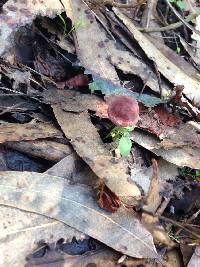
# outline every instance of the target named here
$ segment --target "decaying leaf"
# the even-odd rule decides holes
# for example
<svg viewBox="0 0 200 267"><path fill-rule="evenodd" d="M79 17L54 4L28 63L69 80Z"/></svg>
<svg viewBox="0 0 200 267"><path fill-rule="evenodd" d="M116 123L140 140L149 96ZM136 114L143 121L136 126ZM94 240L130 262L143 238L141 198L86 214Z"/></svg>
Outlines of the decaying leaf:
<svg viewBox="0 0 200 267"><path fill-rule="evenodd" d="M56 266L69 267L116 267L116 264L121 257L121 254L108 248L99 248L95 250L94 250L89 253L85 253L82 255L69 255L56 250L56 249L48 251L47 252L45 256L38 258L30 259L26 265L25 267L41 267L50 266L51 263L56 261ZM129 257L123 261L123 264L127 266L128 267L137 267L140 265L142 265L146 267L152 267L152 266L151 262L147 259L139 259L131 258ZM168 266L171 267L173 266Z"/></svg>
<svg viewBox="0 0 200 267"><path fill-rule="evenodd" d="M197 129L189 122L187 123L182 125L178 127L169 129L168 130L165 134L163 141L161 142L161 146L165 149L169 149L177 147L185 147L183 146L190 147L195 147L200 148L200 133L199 129Z"/></svg>
<svg viewBox="0 0 200 267"><path fill-rule="evenodd" d="M33 141L28 141L12 142L8 142L4 145L9 148L19 151L28 155L35 157L43 158L51 161L55 161L56 162L61 160L72 153L72 149L70 145L66 144L59 143L55 141L47 140L35 140Z"/></svg>
<svg viewBox="0 0 200 267"><path fill-rule="evenodd" d="M182 120L179 116L171 114L168 112L163 108L159 106L152 109L148 109L144 107L141 107L140 115L140 119L138 123L138 126L143 129L148 131L154 134L160 138L164 138L168 131L172 129L170 128L179 125L182 121Z"/></svg>
<svg viewBox="0 0 200 267"><path fill-rule="evenodd" d="M132 135L132 140L148 150L149 150L154 153L158 156L160 156L167 161L172 163L180 167L188 166L194 169L200 169L200 148L198 147L186 147L168 149L160 148L160 143L159 139L153 136L149 135L148 135L142 131L135 129Z"/></svg>
<svg viewBox="0 0 200 267"><path fill-rule="evenodd" d="M92 171L86 163L73 151L72 153L61 160L45 172L45 174L48 174L53 176L62 177L63 179L67 179L71 184L82 184L96 188L97 187L99 183L99 179Z"/></svg>
<svg viewBox="0 0 200 267"><path fill-rule="evenodd" d="M147 39L141 32L139 32L130 19L123 14L119 9L115 8L114 7L114 11L116 15L120 18L129 30L133 35L136 40L145 52L148 57L155 62L158 68L158 69L169 81L175 85L183 85L184 87L184 93L187 97L189 99L195 103L195 105L200 106L200 93L199 89L200 83L197 79L190 76L179 68L160 52L160 50L155 47L152 42Z"/></svg>
<svg viewBox="0 0 200 267"><path fill-rule="evenodd" d="M12 87L15 91L19 86L21 84L26 84L27 87L31 86L30 85L30 81L31 75L30 71L21 71L17 69L13 69L11 66L7 67L8 66L3 66L3 69L1 69L4 74L12 80L13 80L13 84Z"/></svg>
<svg viewBox="0 0 200 267"><path fill-rule="evenodd" d="M49 17L53 17L59 13L62 13L64 10L64 8L59 0L48 0L44 1L34 0L35 1L29 0L24 1L18 0L8 0L3 6L2 12L0 16L0 23L1 27L0 38L0 55L2 56L6 51L12 45L11 38L12 34L21 26L28 24L30 24L37 15L41 15Z"/></svg>
<svg viewBox="0 0 200 267"><path fill-rule="evenodd" d="M159 170L157 161L154 159L152 159L152 163L153 173L151 180L151 182L148 194L145 202L146 202L143 208L146 211L154 213L158 208L161 202L161 198L160 194L159 194L161 190L160 186L161 186L159 175Z"/></svg>
<svg viewBox="0 0 200 267"><path fill-rule="evenodd" d="M154 238L155 243L160 243L164 244L169 247L173 247L175 244L170 238L169 236L164 229L164 228L160 222L159 224L159 220L157 216L154 216L144 212L142 215L142 219L141 217L142 222L145 226L150 231Z"/></svg>
<svg viewBox="0 0 200 267"><path fill-rule="evenodd" d="M87 76L88 75L81 74L79 74L75 76L66 81L62 82L58 82L57 85L58 88L62 89L66 86L70 88L75 88L85 86L87 86L89 82L89 80Z"/></svg>
<svg viewBox="0 0 200 267"><path fill-rule="evenodd" d="M8 123L4 121L0 121L0 143L4 143L10 141L11 141L34 140L43 138L52 137L62 138L62 133L55 127L51 124L49 123L33 122L21 124L15 123Z"/></svg>
<svg viewBox="0 0 200 267"><path fill-rule="evenodd" d="M63 110L77 113L90 110L97 112L100 116L100 113L104 117L108 117L107 112L106 114L107 106L107 105L105 101L101 98L95 95L85 94L83 94L77 91L73 90L49 90L46 92L40 93L40 97L44 103L51 104L60 104ZM102 114L105 113L104 115Z"/></svg>
<svg viewBox="0 0 200 267"><path fill-rule="evenodd" d="M145 194L147 194L149 189L150 185L151 178L153 174L152 166L148 167L141 166L140 164L134 164L131 169L131 179L136 182L139 186L141 186ZM157 160L159 168L160 178L161 182L164 182L168 180L174 180L178 174L178 167L175 165L164 160L165 159L159 158L161 159Z"/></svg>
<svg viewBox="0 0 200 267"><path fill-rule="evenodd" d="M140 258L157 258L158 256L155 249L152 238L148 231L140 224L139 220L135 218L132 212L122 207L115 213L108 213L98 207L93 193L88 187L79 185L69 185L65 179L43 174L24 172L0 172L0 204L8 206L16 207L20 209L40 214L59 220L78 230L95 238L118 251L130 256Z"/></svg>
<svg viewBox="0 0 200 267"><path fill-rule="evenodd" d="M200 266L200 247L198 246L197 246L194 253L187 266L188 267L196 267Z"/></svg>
<svg viewBox="0 0 200 267"><path fill-rule="evenodd" d="M97 176L104 181L107 186L117 195L120 197L140 197L140 192L138 188L134 183L129 180L129 177L126 173L126 168L122 161L118 160L111 156L111 154L101 139L95 127L91 122L88 112L77 113L67 112L62 109L59 105L52 105L55 116L63 131L65 135L70 141L73 147L77 153L90 167Z"/></svg>
<svg viewBox="0 0 200 267"><path fill-rule="evenodd" d="M66 10L74 25L78 21L80 21L80 10L82 14L83 25L77 28L74 35L75 37L75 42L76 52L83 66L90 71L98 74L103 78L108 79L117 84L119 84L119 79L116 71L114 67L110 63L108 59L110 55L109 49L106 47L106 43L104 43L104 37L97 22L93 12L85 3L85 2L81 0L71 1L65 1Z"/></svg>
<svg viewBox="0 0 200 267"><path fill-rule="evenodd" d="M154 73L147 64L146 64L141 60L128 51L121 50L117 49L114 43L114 41L110 40L107 44L112 52L111 54L110 61L114 66L123 71L123 73L136 75L142 79L144 83L154 91L158 93L160 93L160 91L156 75ZM163 96L171 95L171 91L169 87L162 81ZM138 88L138 84L135 84L134 88Z"/></svg>
<svg viewBox="0 0 200 267"><path fill-rule="evenodd" d="M62 223L38 214L31 213L10 207L0 206L0 250L2 255L3 255L0 259L0 266L3 267L11 266L16 267L20 267L25 266L26 260L26 256L32 252L37 249L37 244L42 241L48 243L56 243L60 238L64 238L66 241L70 241L75 235L78 240L87 236L70 227Z"/></svg>
<svg viewBox="0 0 200 267"><path fill-rule="evenodd" d="M98 197L98 203L100 207L110 212L116 212L117 210L121 205L121 201L118 196L114 193L103 183L101 183L98 190L99 190Z"/></svg>
<svg viewBox="0 0 200 267"><path fill-rule="evenodd" d="M195 62L199 65L200 65L200 50L199 52L200 44L200 39L199 35L198 35L195 33L193 33L191 37L196 41L196 49L194 49L194 55L193 57L195 58ZM198 30L200 30L200 14L196 19L196 27L194 27Z"/></svg>

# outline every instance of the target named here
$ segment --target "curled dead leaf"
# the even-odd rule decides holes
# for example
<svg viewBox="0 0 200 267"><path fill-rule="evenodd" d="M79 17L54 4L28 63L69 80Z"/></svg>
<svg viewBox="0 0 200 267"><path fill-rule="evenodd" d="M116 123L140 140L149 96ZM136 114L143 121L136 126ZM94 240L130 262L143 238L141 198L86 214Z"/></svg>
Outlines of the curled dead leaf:
<svg viewBox="0 0 200 267"><path fill-rule="evenodd" d="M116 212L117 210L121 205L121 201L119 197L111 190L102 182L99 186L98 197L98 203L99 207L106 210L110 212Z"/></svg>

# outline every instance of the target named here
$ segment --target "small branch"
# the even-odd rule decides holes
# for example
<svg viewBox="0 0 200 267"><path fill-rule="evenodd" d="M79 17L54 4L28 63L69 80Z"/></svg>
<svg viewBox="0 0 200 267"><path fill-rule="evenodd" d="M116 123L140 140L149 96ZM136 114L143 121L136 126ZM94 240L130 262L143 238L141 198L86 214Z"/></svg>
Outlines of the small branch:
<svg viewBox="0 0 200 267"><path fill-rule="evenodd" d="M150 32L159 32L173 30L182 26L184 22L180 21L163 27L157 28L137 28L138 30L149 33ZM199 12L192 14L188 16L184 19L185 22L189 22L194 19L199 15L200 15L200 10ZM189 25L191 26L190 23ZM196 29L195 30L196 32Z"/></svg>
<svg viewBox="0 0 200 267"><path fill-rule="evenodd" d="M189 24L178 12L173 6L170 2L169 0L165 0L166 4L170 7L173 12L182 23L192 31L196 33L198 35L200 35L200 31L199 31Z"/></svg>
<svg viewBox="0 0 200 267"><path fill-rule="evenodd" d="M189 233L191 234L198 239L200 239L200 235L194 232L192 228L193 227L189 227L192 229L189 229L181 223L174 220L161 215L157 215L151 212L149 212L145 210L142 209L143 212L153 216L157 216L160 219L166 222L168 222L174 225L179 227L179 228L183 229Z"/></svg>
<svg viewBox="0 0 200 267"><path fill-rule="evenodd" d="M158 84L160 92L160 98L163 99L163 93L161 81L160 73L157 66L156 62L153 62L154 64L156 75L158 80Z"/></svg>
<svg viewBox="0 0 200 267"><path fill-rule="evenodd" d="M197 238L200 239L200 235L189 229L185 226L183 225L185 224L182 224L171 219L164 216L159 215L158 217L162 220L173 224L174 225L179 227L183 229Z"/></svg>
<svg viewBox="0 0 200 267"><path fill-rule="evenodd" d="M137 6L146 4L146 1L145 0L140 4L141 3L135 4L127 4L117 3L116 1L110 0L104 0L103 3L104 5L108 4L106 5L110 5L114 7L123 8L136 8Z"/></svg>

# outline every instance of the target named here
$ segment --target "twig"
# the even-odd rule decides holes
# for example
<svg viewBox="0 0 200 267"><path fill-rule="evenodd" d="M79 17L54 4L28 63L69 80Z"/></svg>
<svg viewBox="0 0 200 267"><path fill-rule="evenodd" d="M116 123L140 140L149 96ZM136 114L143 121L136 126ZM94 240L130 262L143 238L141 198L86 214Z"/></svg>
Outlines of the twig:
<svg viewBox="0 0 200 267"><path fill-rule="evenodd" d="M184 22L180 21L163 27L157 28L136 28L139 30L145 32L159 32L173 30L182 26ZM200 15L200 10L199 12L192 14L188 16L184 19L185 22L189 22L194 19L199 15ZM190 23L189 25L191 26ZM196 32L196 29L195 30Z"/></svg>
<svg viewBox="0 0 200 267"><path fill-rule="evenodd" d="M187 219L189 220L186 220L186 223L185 221L183 225L185 226L189 223L190 223L196 218L197 218L200 213L200 211L199 209L196 213L192 214L193 215L189 218ZM175 235L179 235L183 229L180 229L176 231Z"/></svg>
<svg viewBox="0 0 200 267"><path fill-rule="evenodd" d="M0 90L2 90L10 92L15 93L15 95L23 96L26 97L36 100L36 101L40 101L41 100L37 98L24 93L20 92L16 90L5 87L1 87L0 85ZM7 96L6 93L5 96Z"/></svg>
<svg viewBox="0 0 200 267"><path fill-rule="evenodd" d="M162 214L169 203L171 199L170 196L169 198L165 198L163 202L162 202L160 206L157 210L155 214L156 215L158 216Z"/></svg>
<svg viewBox="0 0 200 267"><path fill-rule="evenodd" d="M21 103L18 103L12 106L8 107L3 111L0 113L0 115L2 115L8 112L17 107L22 106L20 105L24 104L24 102L19 102Z"/></svg>
<svg viewBox="0 0 200 267"><path fill-rule="evenodd" d="M104 0L103 3L105 5L110 5L114 7L123 8L134 8L140 5L142 5L146 4L146 1L142 2L144 3L132 4L126 4L118 3L112 0Z"/></svg>
<svg viewBox="0 0 200 267"><path fill-rule="evenodd" d="M148 76L139 94L139 97L142 95L145 88L148 82L151 75L151 72L149 72Z"/></svg>
<svg viewBox="0 0 200 267"><path fill-rule="evenodd" d="M166 222L168 222L183 229L197 238L200 239L200 235L189 229L181 223L177 222L174 220L161 215L157 215L158 218ZM142 209L143 212L152 216L157 216L154 213L150 212L147 211ZM192 229L191 225L190 228Z"/></svg>
<svg viewBox="0 0 200 267"><path fill-rule="evenodd" d="M147 0L147 4L146 9L147 9L145 27L148 28L149 28L149 25L152 13L153 10L155 5L157 5L157 0L156 1L154 0Z"/></svg>
<svg viewBox="0 0 200 267"><path fill-rule="evenodd" d="M182 23L186 26L192 31L196 33L198 35L200 35L200 31L199 31L196 29L185 20L178 12L173 6L170 2L169 0L165 0L165 1L169 7L170 7L173 12Z"/></svg>
<svg viewBox="0 0 200 267"><path fill-rule="evenodd" d="M171 219L164 216L159 215L158 217L164 221L172 223L172 224L177 226L183 229L197 238L200 239L200 235L189 229L185 226L182 224Z"/></svg>
<svg viewBox="0 0 200 267"><path fill-rule="evenodd" d="M158 84L160 92L160 98L163 99L163 93L161 81L160 72L159 73L158 68L156 62L153 62L155 69L158 81Z"/></svg>

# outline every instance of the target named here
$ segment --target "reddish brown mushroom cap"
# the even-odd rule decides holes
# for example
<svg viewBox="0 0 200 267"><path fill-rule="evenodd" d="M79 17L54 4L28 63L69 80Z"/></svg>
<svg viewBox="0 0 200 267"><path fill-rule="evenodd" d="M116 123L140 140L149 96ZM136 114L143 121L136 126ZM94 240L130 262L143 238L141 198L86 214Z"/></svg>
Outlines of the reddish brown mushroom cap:
<svg viewBox="0 0 200 267"><path fill-rule="evenodd" d="M132 126L134 125L138 122L139 116L139 108L138 103L133 97L121 95L110 95L112 96L106 98L106 100L108 104L108 116L111 121L116 125L124 127Z"/></svg>

